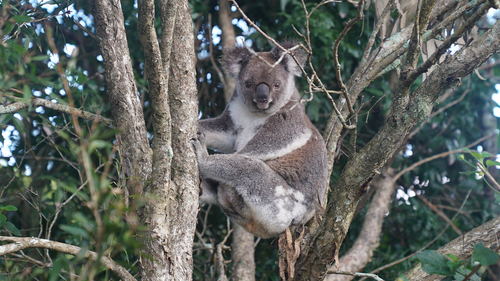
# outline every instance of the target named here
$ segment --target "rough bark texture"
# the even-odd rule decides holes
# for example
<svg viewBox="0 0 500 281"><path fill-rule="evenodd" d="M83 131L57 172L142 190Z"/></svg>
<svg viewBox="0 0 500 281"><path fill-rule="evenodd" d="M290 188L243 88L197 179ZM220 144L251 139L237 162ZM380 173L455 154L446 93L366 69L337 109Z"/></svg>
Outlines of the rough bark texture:
<svg viewBox="0 0 500 281"><path fill-rule="evenodd" d="M230 280L250 281L255 280L255 267L254 254L255 250L254 245L254 236L238 225L234 224L233 239L231 248L232 250L232 264L233 262L232 272Z"/></svg>
<svg viewBox="0 0 500 281"><path fill-rule="evenodd" d="M309 244L305 248L297 264L296 280L319 280L323 278L327 268L333 261L336 253L346 234L358 201L364 193L366 188L377 172L400 146L404 138L417 123L428 116L434 102L443 91L455 85L463 77L469 74L500 48L500 22L497 22L492 28L466 48L463 48L436 68L430 77L410 96L403 87L395 93L390 115L386 123L371 141L359 152L350 158L337 182L327 207L323 221Z"/></svg>
<svg viewBox="0 0 500 281"><path fill-rule="evenodd" d="M383 220L389 209L396 189L394 185L394 170L390 167L389 170L382 175L376 177L372 184L372 188L376 186L376 191L365 216L361 232L356 239L353 245L345 255L340 258L339 265L339 271L356 272L360 272L372 258L374 250L379 246L381 229L382 229ZM345 281L352 280L354 276L331 274L324 279L328 281ZM336 268L332 268L329 270L336 270Z"/></svg>
<svg viewBox="0 0 500 281"><path fill-rule="evenodd" d="M482 242L484 246L491 249L498 247L498 240L500 233L500 216L484 224L453 240L437 251L443 254L453 254L461 260L470 258L472 254L474 245ZM429 281L442 280L445 276L430 275L423 271L420 264L406 273L405 276L411 281Z"/></svg>
<svg viewBox="0 0 500 281"><path fill-rule="evenodd" d="M105 78L111 106L111 111L116 127L122 131L118 137L121 143L121 155L124 174L123 178L126 179L130 194L141 194L145 184L151 173L152 161L141 104L138 96L129 53L124 25L123 15L120 0L93 0L92 5L92 12L95 19L96 29L105 69Z"/></svg>
<svg viewBox="0 0 500 281"><path fill-rule="evenodd" d="M192 247L198 204L198 171L194 155L189 140L196 135L197 125L197 94L194 67L194 42L190 12L187 1L176 1L169 3L169 7L162 6L162 20L168 19L168 15L172 15L168 22L176 24L163 34L172 38L163 42L172 45L171 52L167 47L161 50L167 52L162 58L154 28L154 1L140 1L140 13L139 31L145 54L153 110L154 144L154 167L151 181L148 181L152 171L151 156L145 128L142 110L138 97L127 45L120 2L96 0L93 5L97 34L101 39L100 44L106 71L106 79L109 91L112 111L117 127L122 130L122 156L125 173L132 194L142 194L146 182L150 183L147 188L145 197L150 200L145 206L142 216L149 230L143 234L145 246L150 257L142 258L143 280L190 280L192 272ZM167 82L171 91L167 95Z"/></svg>
<svg viewBox="0 0 500 281"><path fill-rule="evenodd" d="M167 195L167 206L166 213L168 221L168 239L164 243L164 249L168 263L168 280L191 280L192 270L192 248L196 223L196 217L198 209L198 192L199 179L197 161L189 139L196 137L198 122L198 107L196 81L193 26L188 1L184 0L177 0L177 8L170 60L170 74L168 82L170 111L172 120L172 144L173 154L171 180Z"/></svg>
<svg viewBox="0 0 500 281"><path fill-rule="evenodd" d="M141 259L142 276L143 280L161 280L168 279L171 266L169 253L164 250L169 237L169 221L168 216L165 212L168 208L168 190L170 183L172 154L171 139L171 120L168 93L168 73L164 68L168 69L169 61L163 62L154 24L155 14L155 6L153 0L138 1L138 31L144 51L145 61L145 69L149 86L153 116L154 141L153 146L153 169L150 182L145 188L144 196L149 199L140 213L142 224L148 227L141 236L145 252L151 259ZM175 264L183 269L191 265Z"/></svg>

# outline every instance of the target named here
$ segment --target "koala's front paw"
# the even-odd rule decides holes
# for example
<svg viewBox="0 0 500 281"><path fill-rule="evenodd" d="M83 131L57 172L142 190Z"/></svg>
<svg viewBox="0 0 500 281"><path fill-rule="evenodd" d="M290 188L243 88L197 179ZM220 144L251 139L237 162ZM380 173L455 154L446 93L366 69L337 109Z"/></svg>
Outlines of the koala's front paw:
<svg viewBox="0 0 500 281"><path fill-rule="evenodd" d="M206 146L206 139L204 134L200 132L197 133L197 138L193 138L192 137L191 142L194 148L199 162L209 156L208 155L208 154Z"/></svg>

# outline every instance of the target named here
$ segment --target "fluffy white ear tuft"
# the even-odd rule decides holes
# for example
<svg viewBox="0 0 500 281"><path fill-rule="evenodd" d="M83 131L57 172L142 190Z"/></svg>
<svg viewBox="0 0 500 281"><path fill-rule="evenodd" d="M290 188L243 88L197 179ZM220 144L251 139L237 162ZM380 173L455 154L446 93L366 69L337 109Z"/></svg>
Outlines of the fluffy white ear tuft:
<svg viewBox="0 0 500 281"><path fill-rule="evenodd" d="M240 72L244 66L246 66L252 55L248 49L244 46L236 46L236 47L225 49L222 57L220 61L226 73L234 78L237 78Z"/></svg>
<svg viewBox="0 0 500 281"><path fill-rule="evenodd" d="M292 74L296 76L301 76L302 72L301 72L300 68L295 61L290 55L285 55L281 63L284 64L286 70ZM307 56L305 52L300 48L295 49L291 52L295 57L300 65L303 67L305 63ZM288 50L299 44L300 42L292 40L293 41L286 41L280 42L281 46ZM275 47L271 50L271 54L278 60L284 52L279 48Z"/></svg>

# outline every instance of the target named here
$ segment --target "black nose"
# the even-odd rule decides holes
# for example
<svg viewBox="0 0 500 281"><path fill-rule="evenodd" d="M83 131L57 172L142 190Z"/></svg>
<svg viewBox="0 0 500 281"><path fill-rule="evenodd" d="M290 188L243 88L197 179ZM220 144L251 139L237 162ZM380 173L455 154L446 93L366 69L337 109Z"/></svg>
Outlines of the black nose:
<svg viewBox="0 0 500 281"><path fill-rule="evenodd" d="M267 103L269 99L269 92L270 90L268 85L264 83L261 83L257 85L256 90L256 99L257 103Z"/></svg>

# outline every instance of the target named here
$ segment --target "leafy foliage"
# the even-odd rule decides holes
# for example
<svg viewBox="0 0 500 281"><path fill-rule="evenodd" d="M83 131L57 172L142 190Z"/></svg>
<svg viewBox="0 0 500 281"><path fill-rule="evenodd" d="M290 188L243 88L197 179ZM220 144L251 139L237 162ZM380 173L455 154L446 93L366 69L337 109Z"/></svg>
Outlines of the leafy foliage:
<svg viewBox="0 0 500 281"><path fill-rule="evenodd" d="M428 250L422 252L413 257L412 259L420 262L423 270L429 274L432 274L444 276L452 276L457 280L464 280L466 276L471 274L475 267L480 266L489 266L496 263L498 261L499 255L493 251L485 247L483 243L479 243L474 246L474 251L470 260L460 260L452 254L448 254L445 256L436 251ZM469 278L474 281L479 281L482 279L474 273Z"/></svg>
<svg viewBox="0 0 500 281"><path fill-rule="evenodd" d="M0 208L0 235L8 235L41 237L71 244L109 256L136 274L139 245L136 238L140 230L135 212L141 205L141 198L129 198L122 187L120 153L116 148L115 131L94 122L78 120L83 133L77 134L75 121L70 116L47 108L26 108L14 114L0 114L2 153L0 161L0 203L7 205ZM13 102L8 96L27 101L35 97L69 105L68 95L72 96L76 107L110 117L102 60L97 42L87 32L96 32L88 1L77 0L68 2L5 1L1 4L0 85L1 102ZM367 272L417 251L436 237L447 224L418 197L423 196L450 218L454 216L469 191L471 195L453 224L464 232L499 215L500 197L476 177L476 167L467 175L467 163L452 155L423 164L398 179L400 189L385 220L380 245L367 268ZM394 156L393 168L400 170L431 156L467 146L498 127L497 120L492 114L495 104L491 99L495 83L499 83L500 67L480 71L489 81L482 81L476 74L462 80L462 86L449 90L435 106L435 114L418 126L401 152ZM218 1L190 1L195 29L200 114L202 118L218 116L224 109L223 85L210 59L221 57L223 48L218 30ZM311 17L312 62L328 89L339 89L333 64L333 44L348 20L355 16L357 10L350 2L322 5ZM97 280L117 279L112 273L80 256L25 250L25 254L45 264L53 263L50 271L17 256L0 259L0 268L9 268L9 280L57 280L71 273L92 275ZM275 39L300 38L293 28L305 35L303 6L300 1L237 1L249 17ZM392 71L372 82L357 102L360 112L357 143L358 149L364 147L384 123L389 110L396 72ZM204 206L199 215L198 234L193 254L195 265L194 280L212 280L216 278L213 261L214 248L228 234L226 218L219 208ZM137 14L135 1L125 0L122 4L132 63L149 135L152 140L151 109L142 52L137 32ZM375 9L372 4L365 12L365 20L355 25L341 44L339 57L343 76L345 82L358 66L373 26ZM475 261L487 267L494 259L494 255L478 243L470 263L443 256L434 251L424 251L416 257L429 271L459 279L467 275ZM261 240L256 247L256 280L279 280L277 265L277 240ZM321 132L325 131L327 121L333 109L326 95L317 94L306 106L308 115ZM249 27L238 13L232 13L234 30L257 50L268 50L272 47L267 40ZM350 136L346 134L341 139L332 178L334 184L351 152L349 146ZM348 251L360 230L365 209L355 218L341 252ZM410 268L411 262L405 262L381 272L383 279L393 279ZM500 164L485 154L473 154L496 178L494 166ZM457 236L451 227L430 247L435 250ZM498 140L494 137L480 144L493 155L498 154ZM300 93L306 92L307 84L304 78L297 78ZM71 94L64 91L62 76L69 80ZM57 71L57 62L62 66L63 75ZM48 44L53 38L57 52ZM463 101L449 106L463 95ZM305 3L309 10L317 4ZM482 276L484 281L489 279L487 271ZM54 32L51 38L46 32L50 29ZM416 88L422 81L418 81L411 87ZM375 46L384 42L377 38ZM208 37L210 26L214 35ZM212 41L213 53L208 50ZM91 164L86 168L83 160ZM211 13L212 23L207 22ZM8 276L2 272L0 278Z"/></svg>

